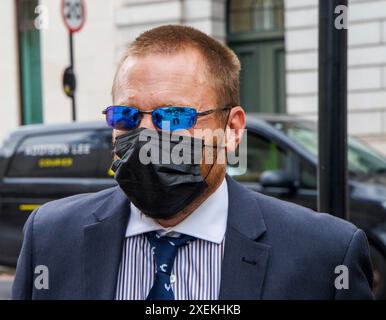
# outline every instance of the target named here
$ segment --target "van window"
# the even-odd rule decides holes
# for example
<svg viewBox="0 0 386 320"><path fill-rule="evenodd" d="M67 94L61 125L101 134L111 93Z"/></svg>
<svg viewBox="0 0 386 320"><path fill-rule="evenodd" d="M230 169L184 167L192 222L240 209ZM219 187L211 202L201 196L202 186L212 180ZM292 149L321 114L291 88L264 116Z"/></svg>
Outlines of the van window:
<svg viewBox="0 0 386 320"><path fill-rule="evenodd" d="M7 174L8 177L59 177L63 178L72 177L95 177L96 173L98 143L99 139L96 130L48 133L26 137L17 148L16 152L11 161Z"/></svg>
<svg viewBox="0 0 386 320"><path fill-rule="evenodd" d="M273 170L289 170L289 157L286 151L285 151L274 141L255 134L248 133L247 146L247 168L245 173L240 175L230 166L228 166L227 171L234 178L239 181L246 182L260 182L261 175L264 171Z"/></svg>
<svg viewBox="0 0 386 320"><path fill-rule="evenodd" d="M98 136L100 137L99 159L97 166L97 177L102 178L113 178L114 174L110 169L112 164L113 159L112 134L112 129L106 130L99 130Z"/></svg>

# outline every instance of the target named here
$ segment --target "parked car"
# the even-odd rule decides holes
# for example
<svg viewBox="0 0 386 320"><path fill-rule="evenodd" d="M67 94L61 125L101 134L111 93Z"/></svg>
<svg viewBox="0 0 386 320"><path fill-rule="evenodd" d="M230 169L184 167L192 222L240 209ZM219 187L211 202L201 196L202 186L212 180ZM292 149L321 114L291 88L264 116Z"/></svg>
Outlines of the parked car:
<svg viewBox="0 0 386 320"><path fill-rule="evenodd" d="M60 125L33 125L23 127L11 133L0 149L0 264L15 266L22 242L22 228L30 213L36 208L48 201L84 192L94 192L116 185L110 167L112 160L111 139L111 130L102 122L92 122ZM315 209L317 201L317 132L315 123L290 116L249 114L247 124L247 142L248 148L246 168L228 167L228 173L248 187L259 192ZM350 137L348 154L349 164L349 190L350 197L349 220L365 231L369 240L374 269L375 282L374 291L378 298L386 298L386 158L355 138Z"/></svg>

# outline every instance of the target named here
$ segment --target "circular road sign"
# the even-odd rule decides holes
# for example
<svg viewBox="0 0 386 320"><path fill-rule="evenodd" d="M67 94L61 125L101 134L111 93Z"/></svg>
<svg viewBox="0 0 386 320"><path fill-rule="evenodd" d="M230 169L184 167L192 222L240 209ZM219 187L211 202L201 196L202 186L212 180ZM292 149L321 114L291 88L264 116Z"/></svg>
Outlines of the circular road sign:
<svg viewBox="0 0 386 320"><path fill-rule="evenodd" d="M75 32L80 31L84 24L86 12L85 11L85 4L83 0L62 0L61 5L61 11L64 22L66 26L71 33Z"/></svg>

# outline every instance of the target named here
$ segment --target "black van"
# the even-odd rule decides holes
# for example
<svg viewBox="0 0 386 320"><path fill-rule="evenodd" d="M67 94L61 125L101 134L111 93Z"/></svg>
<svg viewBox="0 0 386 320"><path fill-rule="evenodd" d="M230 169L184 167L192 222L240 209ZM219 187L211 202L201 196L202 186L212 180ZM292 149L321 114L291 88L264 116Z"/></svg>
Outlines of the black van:
<svg viewBox="0 0 386 320"><path fill-rule="evenodd" d="M111 139L111 130L102 122L90 122L60 125L34 125L22 127L9 135L0 149L0 265L15 266L22 241L22 228L31 211L48 201L80 193L98 191L115 185L110 168L112 160ZM317 133L315 123L289 116L265 115L248 114L247 141L248 151L246 169L228 166L228 174L254 190L315 209L317 201ZM374 267L375 283L374 292L378 298L386 298L386 158L354 138L349 138L349 158L350 221L365 231L369 239Z"/></svg>

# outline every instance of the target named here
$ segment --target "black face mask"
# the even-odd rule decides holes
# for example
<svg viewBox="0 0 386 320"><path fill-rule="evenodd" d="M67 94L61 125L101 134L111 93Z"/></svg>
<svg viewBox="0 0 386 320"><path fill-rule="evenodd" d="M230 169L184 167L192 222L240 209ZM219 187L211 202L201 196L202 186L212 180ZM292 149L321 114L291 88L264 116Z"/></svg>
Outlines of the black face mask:
<svg viewBox="0 0 386 320"><path fill-rule="evenodd" d="M184 137L169 133L163 133L153 130L138 128L116 138L114 152L121 159L114 161L112 169L115 173L115 179L130 201L146 215L156 219L169 219L193 202L201 194L209 187L200 173L200 164L202 156L202 140L186 136ZM180 151L182 146L184 152L189 151L183 155L184 163L180 164L174 164L171 158L171 152L178 143ZM151 146L152 151L157 150L156 154L151 154L151 162L145 165L141 160ZM140 141L140 136L145 129L150 141ZM176 141L172 137L180 138Z"/></svg>

